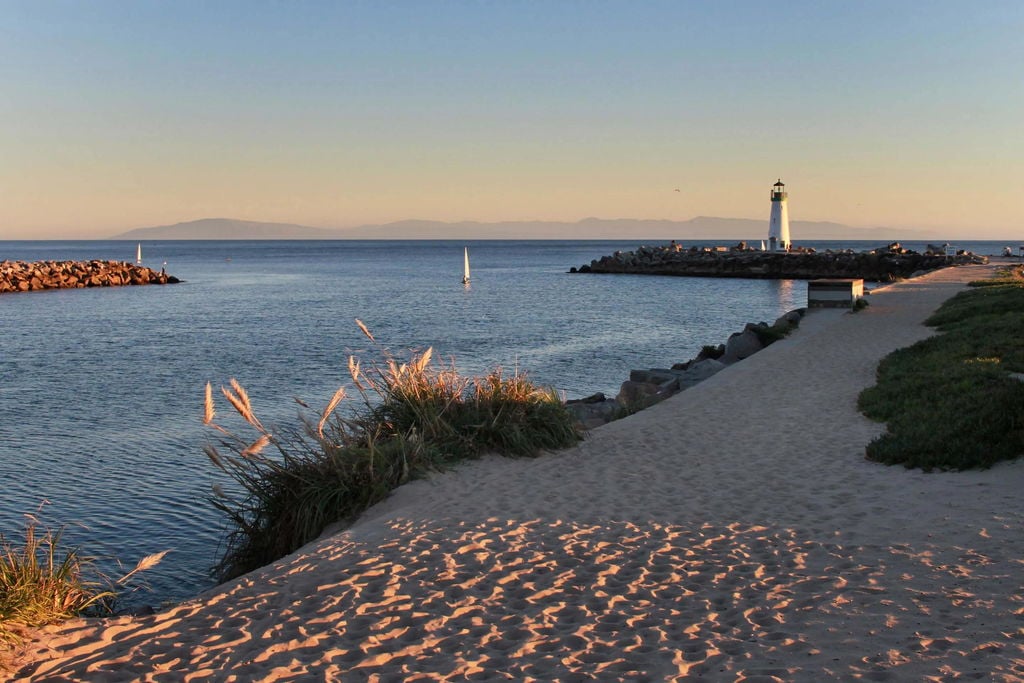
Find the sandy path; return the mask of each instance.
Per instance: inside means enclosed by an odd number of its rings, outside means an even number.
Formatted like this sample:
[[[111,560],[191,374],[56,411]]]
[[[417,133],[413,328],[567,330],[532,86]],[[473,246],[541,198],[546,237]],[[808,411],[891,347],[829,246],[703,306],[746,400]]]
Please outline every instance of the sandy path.
[[[858,391],[873,383],[874,369],[883,355],[931,334],[920,322],[969,279],[985,276],[991,267],[972,266],[940,272],[878,291],[860,314],[813,310],[794,335],[662,404],[597,430],[577,448],[528,462],[489,458],[402,489],[353,528],[183,605],[149,617],[70,622],[46,633],[19,675],[28,680],[333,680],[356,681],[469,680],[743,680],[752,681],[1024,679],[1024,462],[1004,464],[985,472],[926,474],[864,461],[864,446],[881,428],[855,411]]]

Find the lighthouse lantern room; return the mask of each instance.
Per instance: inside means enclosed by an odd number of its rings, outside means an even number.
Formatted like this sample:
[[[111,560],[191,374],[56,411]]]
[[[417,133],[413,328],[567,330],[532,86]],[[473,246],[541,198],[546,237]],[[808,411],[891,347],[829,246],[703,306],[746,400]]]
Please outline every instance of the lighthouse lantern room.
[[[771,198],[771,207],[768,238],[770,251],[788,251],[791,247],[787,200],[788,194],[780,178],[772,187]]]

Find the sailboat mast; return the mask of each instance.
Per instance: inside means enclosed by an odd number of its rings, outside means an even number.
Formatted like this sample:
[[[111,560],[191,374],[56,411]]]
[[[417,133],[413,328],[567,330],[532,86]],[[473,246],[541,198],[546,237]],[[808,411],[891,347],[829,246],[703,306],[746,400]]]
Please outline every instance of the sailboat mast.
[[[470,279],[470,272],[468,252],[468,247],[464,247],[464,273],[463,282],[464,284],[469,283]]]

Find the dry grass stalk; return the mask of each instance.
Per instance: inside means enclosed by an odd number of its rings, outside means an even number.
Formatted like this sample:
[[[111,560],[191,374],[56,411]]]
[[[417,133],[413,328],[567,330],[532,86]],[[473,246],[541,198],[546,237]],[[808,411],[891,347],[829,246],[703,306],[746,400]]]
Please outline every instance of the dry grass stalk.
[[[203,423],[207,425],[211,424],[216,415],[212,394],[212,388],[210,382],[207,382],[205,388],[204,411]]]
[[[376,343],[375,339],[366,326],[361,320],[355,318],[355,323],[368,339],[372,342]]]
[[[208,444],[203,446],[203,449],[213,464],[220,469],[224,470],[224,462],[215,446]],[[215,427],[217,425],[210,425]]]
[[[256,417],[252,409],[251,403],[245,390],[236,379],[230,378],[231,389],[221,387],[222,392],[241,417],[261,432],[267,433],[267,431]]]
[[[334,394],[323,411],[317,426],[317,433],[322,438],[326,438],[323,429],[327,421],[338,405],[345,398],[345,390],[341,386]]]
[[[421,354],[419,358],[415,360],[414,368],[415,372],[420,373],[424,372],[431,360],[433,351],[432,347],[428,347],[426,351]]]
[[[266,434],[262,434],[259,438],[239,453],[242,457],[256,457],[265,447],[271,443],[272,439],[270,435]]]
[[[132,570],[117,580],[117,584],[123,585],[134,575],[152,568],[158,565],[169,551],[168,549],[157,553],[151,554],[144,557],[140,560]]]
[[[354,384],[361,394],[365,392],[365,389],[360,382],[361,369],[360,362],[355,357],[350,355],[348,361],[348,367],[350,375]]]

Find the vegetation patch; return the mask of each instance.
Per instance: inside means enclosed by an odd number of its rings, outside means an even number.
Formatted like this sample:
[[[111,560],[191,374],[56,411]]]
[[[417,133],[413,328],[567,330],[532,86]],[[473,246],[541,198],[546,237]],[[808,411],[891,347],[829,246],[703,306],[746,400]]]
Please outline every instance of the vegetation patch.
[[[28,629],[54,623],[85,614],[98,616],[112,613],[119,590],[125,587],[134,575],[158,564],[167,551],[144,557],[134,569],[118,579],[111,580],[96,569],[92,558],[81,555],[78,548],[66,548],[62,542],[63,528],[55,530],[42,527],[34,516],[29,515],[20,542],[15,542],[0,534],[0,660],[4,651],[21,642]]]
[[[703,345],[697,359],[718,359],[725,354],[725,345]]]
[[[863,391],[859,398],[859,408],[870,418],[887,423],[887,431],[867,447],[867,458],[888,464],[902,464],[909,468],[956,470],[991,467],[994,463],[1024,455],[1024,383],[1012,374],[1024,372],[1024,283],[1019,268],[1001,273],[996,279],[979,283],[949,300],[925,323],[938,328],[940,334],[898,351],[884,359],[877,370],[877,385]]]
[[[256,418],[245,389],[235,381],[221,391],[252,433],[247,439],[217,424],[211,388],[207,385],[205,422],[219,432],[218,443],[205,449],[212,462],[235,481],[237,496],[216,487],[211,501],[227,518],[230,527],[221,558],[212,571],[221,581],[228,580],[285,556],[318,537],[329,523],[350,522],[406,481],[463,460],[490,453],[516,457],[536,456],[545,450],[569,447],[581,438],[574,418],[554,390],[537,387],[519,374],[507,376],[499,368],[482,377],[463,377],[453,367],[437,370],[431,366],[431,349],[402,364],[379,345],[384,360],[364,371],[355,357],[349,360],[349,373],[361,401],[350,417],[336,412],[347,392],[339,388],[323,411],[294,428],[269,430]],[[368,329],[357,321],[364,333],[376,344]]]
[[[766,326],[759,325],[751,328],[754,332],[763,346],[767,347],[773,343],[787,337],[796,327],[790,324],[776,324],[778,325]]]

